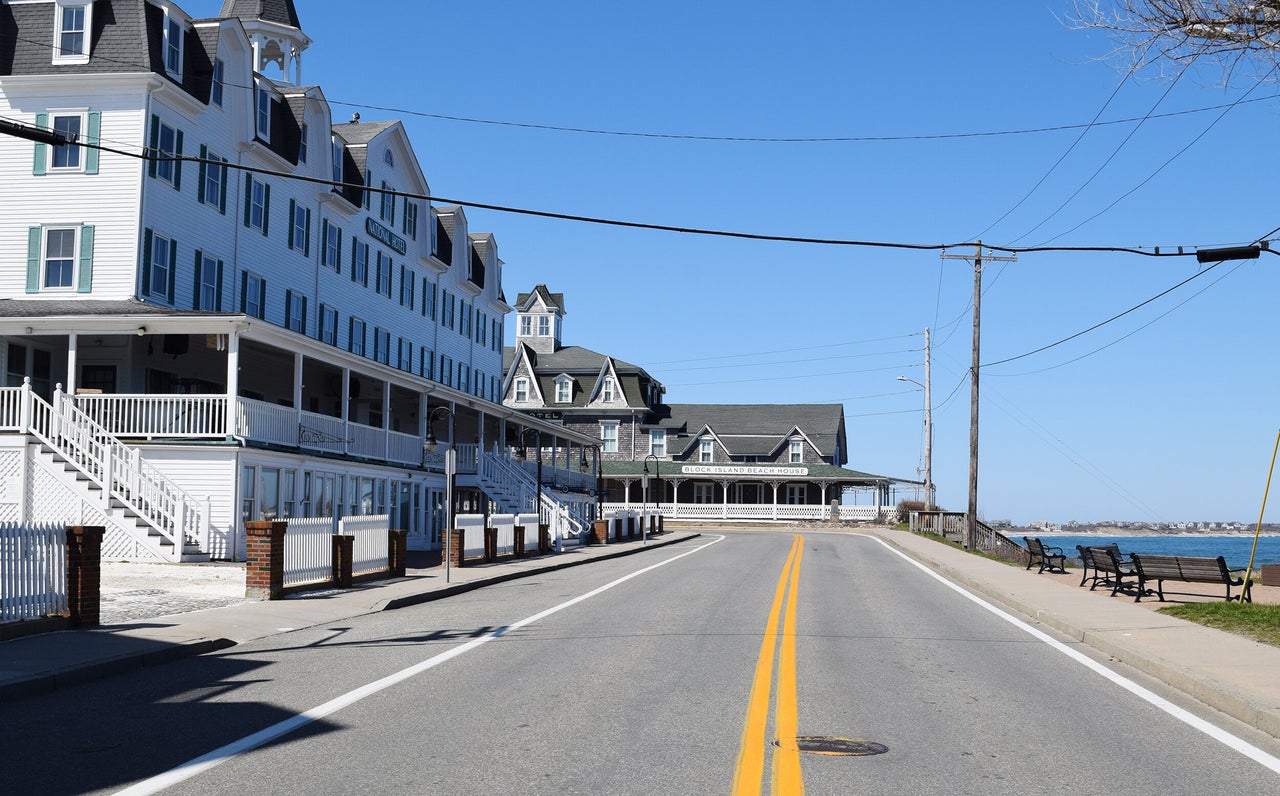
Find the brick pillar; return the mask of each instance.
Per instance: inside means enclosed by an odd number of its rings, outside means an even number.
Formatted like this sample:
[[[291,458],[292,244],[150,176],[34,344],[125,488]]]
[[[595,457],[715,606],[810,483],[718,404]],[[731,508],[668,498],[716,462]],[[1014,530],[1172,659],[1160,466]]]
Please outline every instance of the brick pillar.
[[[246,539],[246,597],[271,600],[280,598],[283,590],[284,538],[287,526],[287,521],[246,521],[245,525]]]
[[[354,536],[335,534],[332,538],[332,578],[334,585],[338,588],[351,588],[353,584],[353,570],[352,561],[354,545]]]
[[[548,524],[539,524],[539,554],[549,554],[551,550],[550,536]]]
[[[591,536],[589,538],[589,542],[593,544],[608,544],[609,527],[610,521],[606,519],[599,519],[594,522]]]
[[[407,551],[407,530],[389,529],[389,555],[388,568],[390,577],[404,577],[406,573]]]
[[[514,528],[514,556],[517,558],[522,558],[526,556],[525,547],[525,527],[517,524]]]
[[[657,517],[657,531],[659,534],[664,533],[664,516],[659,514]]]
[[[451,566],[460,567],[464,566],[464,536],[463,532],[457,529],[452,529],[447,535],[447,548],[445,551],[446,559]]]
[[[104,533],[104,526],[67,526],[66,531],[66,584],[69,613],[72,627],[92,627],[100,624],[101,567],[101,545]]]
[[[497,557],[496,548],[496,541],[497,533],[495,528],[489,527],[484,527],[484,552],[485,560],[489,562],[495,561]]]

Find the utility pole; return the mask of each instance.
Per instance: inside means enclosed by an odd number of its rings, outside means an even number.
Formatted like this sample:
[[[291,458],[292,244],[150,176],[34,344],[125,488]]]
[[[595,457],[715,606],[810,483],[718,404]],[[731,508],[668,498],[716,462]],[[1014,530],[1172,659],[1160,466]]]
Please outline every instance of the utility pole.
[[[980,321],[981,287],[984,258],[981,241],[974,242],[974,256],[941,254],[942,259],[955,259],[972,260],[974,273],[973,319],[971,379],[971,411],[969,488],[965,546],[971,550],[976,547],[977,529],[977,516],[978,438],[979,413]],[[986,261],[1016,262],[1016,256],[1000,257],[988,255]]]
[[[936,508],[932,475],[931,456],[932,440],[933,433],[931,411],[932,407],[931,398],[931,357],[930,330],[927,326],[924,331],[924,366],[925,438],[924,454],[925,462],[925,492],[926,510],[932,510]]]

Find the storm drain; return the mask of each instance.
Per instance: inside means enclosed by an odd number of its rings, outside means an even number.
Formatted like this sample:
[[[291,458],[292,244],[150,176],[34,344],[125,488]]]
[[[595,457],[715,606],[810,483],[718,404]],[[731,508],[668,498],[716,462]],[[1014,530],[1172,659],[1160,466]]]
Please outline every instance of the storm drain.
[[[836,756],[868,756],[886,753],[888,749],[886,745],[861,739],[852,739],[827,736],[802,736],[795,739],[796,748],[801,752],[816,754]],[[781,746],[780,742],[776,739],[772,745]]]

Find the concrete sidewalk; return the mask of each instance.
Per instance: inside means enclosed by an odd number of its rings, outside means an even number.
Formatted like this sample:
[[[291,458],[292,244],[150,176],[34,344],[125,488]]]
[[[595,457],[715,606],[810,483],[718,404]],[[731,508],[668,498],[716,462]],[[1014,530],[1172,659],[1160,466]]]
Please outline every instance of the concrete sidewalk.
[[[306,592],[273,601],[245,600],[228,596],[225,586],[210,590],[212,597],[193,596],[202,586],[186,587],[180,582],[164,590],[154,576],[149,579],[136,567],[125,574],[120,595],[138,594],[152,603],[141,619],[84,630],[68,630],[21,637],[0,643],[0,703],[240,644],[260,638],[442,598],[510,580],[673,545],[698,537],[698,532],[681,530],[664,533],[643,543],[641,539],[600,545],[568,548],[560,554],[451,568],[448,583],[438,556],[411,555],[405,578],[367,582],[350,589]],[[168,602],[176,611],[157,618],[155,602]],[[207,601],[232,603],[201,610],[189,610]],[[243,596],[243,575],[238,586]]]
[[[1280,648],[1154,612],[1162,604],[1153,597],[1136,604],[1132,597],[1079,586],[1079,569],[1063,575],[1042,574],[971,554],[929,538],[902,531],[876,528],[859,530],[882,539],[914,559],[994,603],[1010,609],[1150,675],[1248,725],[1280,739]],[[1185,590],[1201,592],[1202,597],[1179,597],[1180,602],[1222,601],[1225,589],[1196,586]],[[1254,602],[1280,603],[1280,588],[1254,586]],[[1166,584],[1171,589],[1184,590],[1184,584]]]

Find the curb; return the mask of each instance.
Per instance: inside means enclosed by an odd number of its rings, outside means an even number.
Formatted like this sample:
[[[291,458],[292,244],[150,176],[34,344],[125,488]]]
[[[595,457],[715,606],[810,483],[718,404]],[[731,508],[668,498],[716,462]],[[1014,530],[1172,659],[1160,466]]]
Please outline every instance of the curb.
[[[1280,712],[1259,705],[1248,697],[1226,688],[1218,687],[1195,676],[1185,667],[1161,658],[1154,658],[1114,639],[1109,634],[1083,627],[1045,609],[1029,605],[1009,593],[1000,591],[986,582],[968,577],[936,559],[906,548],[883,536],[877,536],[895,549],[995,603],[1056,631],[1115,660],[1149,675],[1180,692],[1251,727],[1280,738]],[[1200,629],[1204,626],[1174,617],[1167,617],[1169,622]]]

